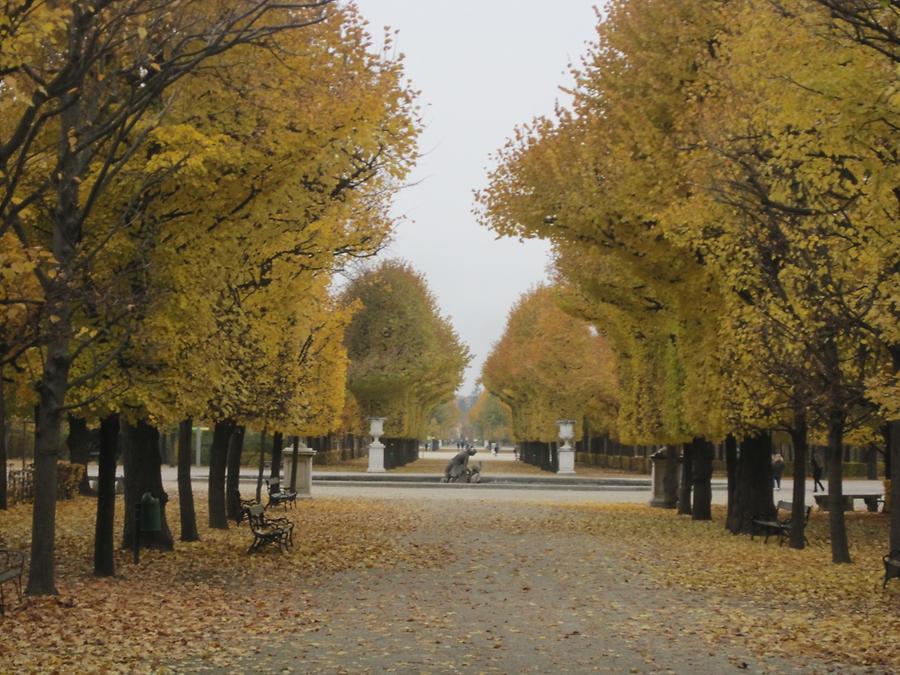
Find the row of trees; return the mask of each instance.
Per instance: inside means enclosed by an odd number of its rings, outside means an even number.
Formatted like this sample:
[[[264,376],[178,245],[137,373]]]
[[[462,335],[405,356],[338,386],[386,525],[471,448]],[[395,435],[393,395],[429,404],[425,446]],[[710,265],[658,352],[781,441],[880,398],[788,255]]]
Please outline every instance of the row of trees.
[[[355,313],[346,331],[345,341],[350,361],[347,383],[350,407],[345,417],[349,429],[365,434],[368,428],[357,425],[370,416],[386,417],[385,434],[389,438],[426,439],[435,418],[446,416],[471,358],[467,347],[460,341],[449,319],[440,315],[435,298],[428,289],[423,277],[408,265],[399,261],[385,261],[376,268],[353,279],[342,293],[342,303],[348,310],[360,305],[363,309]]]
[[[782,428],[793,436],[795,455],[794,509],[801,513],[809,436],[828,444],[829,493],[840,504],[844,435],[884,442],[888,464],[900,464],[900,397],[897,372],[900,365],[898,189],[897,3],[751,0],[663,2],[659,0],[614,0],[597,29],[597,41],[577,71],[572,108],[522,127],[498,155],[498,165],[479,200],[483,222],[501,235],[545,238],[553,242],[563,307],[599,328],[614,350],[619,390],[616,432],[625,443],[686,443],[688,465],[701,478],[709,475],[709,443],[733,434],[744,438],[739,463],[729,442],[734,489],[732,529],[740,532],[770,499],[759,498],[771,453],[766,432]],[[842,509],[830,510],[833,561],[850,562]],[[485,384],[500,396],[506,383],[490,362],[485,370]],[[893,509],[891,548],[900,548],[900,509]],[[803,547],[802,519],[796,519],[791,545]],[[509,350],[501,342],[496,361]],[[894,481],[895,505],[900,481]]]
[[[228,497],[233,502],[245,426],[271,431],[275,471],[285,435],[320,434],[341,426],[348,359],[343,334],[357,308],[330,295],[333,276],[350,260],[375,255],[391,231],[387,205],[414,161],[419,124],[415,99],[389,41],[378,51],[353,3],[189,0],[173,4],[138,0],[37,3],[23,0],[5,4],[0,15],[0,397],[0,440],[5,416],[36,414],[35,489],[29,594],[55,593],[54,550],[56,467],[62,420],[100,425],[100,478],[95,561],[98,574],[112,574],[114,482],[118,438],[123,442],[128,515],[145,489],[161,497],[157,428],[180,423],[179,476],[183,539],[196,538],[188,465],[191,419],[202,419],[215,426],[210,469],[210,526],[227,527],[225,473],[230,467]],[[163,517],[164,530],[151,544],[170,548],[173,540]],[[128,517],[124,540],[137,536]]]
[[[512,435],[517,439],[535,441],[555,441],[558,436],[557,420],[561,418],[584,419],[597,433],[610,433],[615,428],[619,394],[613,353],[608,340],[586,321],[568,316],[561,307],[557,291],[551,287],[540,287],[522,296],[510,312],[505,332],[486,360],[482,372],[482,381],[487,390],[510,410]],[[469,414],[476,413],[479,405],[488,406],[490,399],[484,395]]]

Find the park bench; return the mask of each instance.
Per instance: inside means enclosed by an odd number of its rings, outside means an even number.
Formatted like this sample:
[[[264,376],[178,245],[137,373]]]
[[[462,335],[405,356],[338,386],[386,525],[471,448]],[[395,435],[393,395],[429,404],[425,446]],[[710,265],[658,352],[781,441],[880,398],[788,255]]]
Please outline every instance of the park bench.
[[[264,507],[260,504],[254,504],[248,508],[248,520],[251,531],[254,536],[254,540],[249,548],[248,553],[254,552],[267,544],[275,544],[283,551],[293,545],[292,535],[293,529],[293,523],[287,518],[269,518],[265,516]]]
[[[3,588],[7,582],[12,582],[16,589],[18,600],[21,601],[22,597],[22,579],[24,568],[25,557],[22,552],[8,549],[0,549],[0,614],[5,613],[5,599]]]
[[[241,498],[239,491],[236,491],[235,494],[240,504],[240,508],[236,523],[239,525],[246,520],[249,520],[249,508],[259,503],[254,499],[250,499],[248,500]]]
[[[864,501],[869,512],[878,512],[878,503],[883,502],[883,493],[859,493],[855,494],[846,494],[842,495],[843,511],[854,511],[854,500],[860,499]],[[831,496],[827,494],[816,494],[814,498],[818,507],[823,510],[828,511],[830,507]]]
[[[789,536],[792,522],[794,516],[792,510],[792,502],[784,501],[778,501],[776,508],[775,518],[757,518],[753,520],[753,526],[751,534],[751,540],[758,534],[765,534],[765,543],[767,543],[769,536],[779,536],[779,546],[782,545],[785,537]],[[807,505],[805,512],[804,525],[808,522],[812,507]],[[788,513],[788,518],[784,519],[779,519],[777,513],[781,511]],[[808,543],[804,534],[804,540]]]
[[[268,492],[268,501],[266,508],[280,504],[285,506],[289,503],[293,508],[296,503],[297,493],[283,490],[278,480],[270,481],[266,481]]]
[[[900,578],[900,550],[894,550],[883,557],[883,561],[885,568],[885,573],[883,585],[883,589],[891,578]]]

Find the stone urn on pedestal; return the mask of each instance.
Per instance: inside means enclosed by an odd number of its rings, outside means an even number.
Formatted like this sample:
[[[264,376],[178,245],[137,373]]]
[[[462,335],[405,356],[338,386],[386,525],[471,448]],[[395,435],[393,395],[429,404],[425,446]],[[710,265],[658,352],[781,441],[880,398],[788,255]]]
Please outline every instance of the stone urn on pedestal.
[[[563,443],[558,449],[558,474],[566,474],[571,475],[575,474],[575,452],[570,442],[574,435],[574,420],[562,419],[557,422],[559,429],[559,436]]]
[[[378,417],[369,417],[370,425],[370,433],[373,439],[372,443],[369,444],[368,464],[367,473],[381,473],[385,472],[384,463],[384,451],[385,447],[379,440],[383,433],[383,426],[386,418]]]

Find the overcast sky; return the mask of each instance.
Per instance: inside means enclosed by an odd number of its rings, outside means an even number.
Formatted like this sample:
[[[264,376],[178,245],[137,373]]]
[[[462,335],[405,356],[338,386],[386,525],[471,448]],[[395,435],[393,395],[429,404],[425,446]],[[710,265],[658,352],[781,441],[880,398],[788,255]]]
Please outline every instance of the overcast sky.
[[[522,293],[547,277],[548,247],[539,241],[496,240],[492,232],[479,226],[472,215],[473,191],[485,186],[489,155],[502,146],[516,125],[552,111],[556,100],[566,100],[559,87],[571,83],[567,65],[579,59],[594,36],[594,0],[357,0],[374,36],[381,36],[384,25],[397,30],[397,49],[406,55],[406,70],[416,89],[421,90],[425,127],[420,149],[424,154],[410,182],[419,183],[403,191],[396,202],[395,213],[406,217],[386,255],[406,259],[424,274],[444,313],[450,316],[458,332],[475,355],[461,392],[470,393],[493,343],[501,337],[509,308]]]

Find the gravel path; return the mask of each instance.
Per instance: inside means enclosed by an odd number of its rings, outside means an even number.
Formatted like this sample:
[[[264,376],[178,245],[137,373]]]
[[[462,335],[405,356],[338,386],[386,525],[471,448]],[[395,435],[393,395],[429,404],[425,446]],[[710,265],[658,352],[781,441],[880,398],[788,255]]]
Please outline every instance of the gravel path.
[[[235,672],[386,673],[491,672],[514,673],[647,672],[705,673],[748,672],[826,672],[826,666],[758,658],[730,646],[712,645],[692,627],[692,615],[723,609],[708,607],[702,594],[660,589],[647,574],[647,565],[665,563],[638,559],[621,546],[587,535],[553,533],[538,526],[525,531],[504,525],[511,514],[540,516],[554,507],[503,502],[433,501],[423,499],[413,502],[422,515],[419,528],[410,536],[421,542],[446,541],[443,523],[454,522],[458,531],[450,560],[436,561],[431,569],[361,570],[336,575],[314,588],[304,588],[294,597],[311,619],[292,636],[272,636],[259,644],[257,652],[233,666]]]

